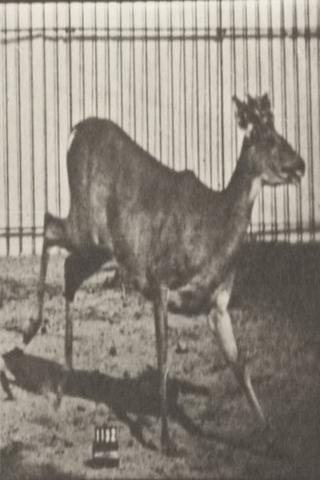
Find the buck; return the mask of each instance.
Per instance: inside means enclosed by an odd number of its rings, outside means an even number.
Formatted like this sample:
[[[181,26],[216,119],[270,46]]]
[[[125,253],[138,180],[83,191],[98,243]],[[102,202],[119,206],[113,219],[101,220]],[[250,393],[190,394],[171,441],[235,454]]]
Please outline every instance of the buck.
[[[276,132],[269,97],[265,95],[242,102],[234,96],[239,127],[245,132],[240,155],[229,185],[222,191],[213,191],[200,182],[191,171],[176,172],[163,165],[141,148],[121,129],[111,121],[93,118],[82,121],[72,130],[68,151],[67,162],[71,199],[69,215],[63,219],[46,214],[38,296],[39,304],[38,318],[30,320],[23,337],[27,344],[37,331],[42,321],[44,290],[49,248],[54,245],[66,248],[71,253],[65,262],[66,328],[65,343],[66,368],[72,369],[72,319],[70,313],[70,305],[79,286],[106,261],[115,258],[121,272],[140,293],[153,303],[158,371],[160,382],[161,428],[161,444],[164,451],[171,452],[167,415],[167,375],[168,311],[189,315],[206,314],[214,328],[223,352],[260,422],[266,426],[266,419],[252,385],[247,363],[237,348],[228,309],[239,253],[247,231],[254,201],[264,185],[280,185],[299,181],[305,170],[305,163],[280,134]]]

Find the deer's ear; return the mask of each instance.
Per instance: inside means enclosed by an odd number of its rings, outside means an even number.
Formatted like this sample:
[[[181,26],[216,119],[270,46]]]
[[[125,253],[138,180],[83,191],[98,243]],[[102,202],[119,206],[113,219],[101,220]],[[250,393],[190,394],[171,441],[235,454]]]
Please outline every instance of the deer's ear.
[[[235,103],[238,109],[239,107],[240,109],[241,105],[243,105],[243,102],[242,102],[238,99],[236,95],[232,96],[232,99]]]
[[[248,107],[246,103],[241,101],[235,96],[233,96],[233,101],[235,102],[236,108],[236,115],[239,127],[244,130],[247,130],[249,126],[252,122],[251,121]]]

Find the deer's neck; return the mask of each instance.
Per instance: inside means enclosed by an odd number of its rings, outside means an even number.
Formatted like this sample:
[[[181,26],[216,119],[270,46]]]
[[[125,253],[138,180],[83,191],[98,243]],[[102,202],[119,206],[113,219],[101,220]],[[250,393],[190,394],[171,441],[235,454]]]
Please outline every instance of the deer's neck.
[[[251,217],[252,210],[255,199],[261,190],[262,186],[261,178],[250,171],[251,157],[254,153],[250,147],[244,142],[240,157],[229,184],[223,193],[226,207],[226,218],[225,231],[226,239],[235,247],[237,243],[242,240],[247,230]]]

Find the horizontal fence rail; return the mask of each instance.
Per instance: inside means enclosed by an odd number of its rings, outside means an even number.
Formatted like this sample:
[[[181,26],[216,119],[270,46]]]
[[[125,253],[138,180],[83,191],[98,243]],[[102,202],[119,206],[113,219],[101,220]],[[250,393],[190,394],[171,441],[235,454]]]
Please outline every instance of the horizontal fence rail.
[[[259,240],[314,241],[320,238],[320,1],[316,0],[210,0],[205,1],[117,2],[9,2],[0,4],[0,254],[38,253],[41,243],[43,213],[48,210],[57,215],[66,215],[69,207],[69,195],[66,168],[66,152],[71,127],[87,116],[108,117],[115,121],[141,145],[162,162],[177,170],[192,169],[203,182],[215,189],[224,189],[234,169],[242,139],[236,125],[232,95],[244,98],[247,93],[253,96],[268,92],[274,108],[276,126],[306,161],[307,171],[300,186],[266,187],[256,203],[249,234]]]

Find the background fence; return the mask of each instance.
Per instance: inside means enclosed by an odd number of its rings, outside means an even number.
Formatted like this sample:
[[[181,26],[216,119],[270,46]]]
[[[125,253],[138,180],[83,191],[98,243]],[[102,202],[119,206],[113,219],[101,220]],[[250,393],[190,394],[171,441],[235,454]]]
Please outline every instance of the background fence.
[[[259,239],[272,240],[307,241],[320,239],[320,3],[316,0],[208,0],[204,1],[114,2],[5,3],[0,5],[0,149],[0,253],[8,254],[36,252],[40,248],[44,210],[65,216],[69,205],[66,165],[66,149],[71,125],[88,116],[97,115],[110,118],[119,124],[141,145],[164,163],[177,169],[190,168],[208,185],[219,190],[226,185],[234,168],[242,138],[236,127],[231,96],[235,94],[242,98],[248,93],[255,96],[268,91],[274,106],[276,126],[307,161],[307,172],[300,187],[265,188],[254,209],[251,233]]]

